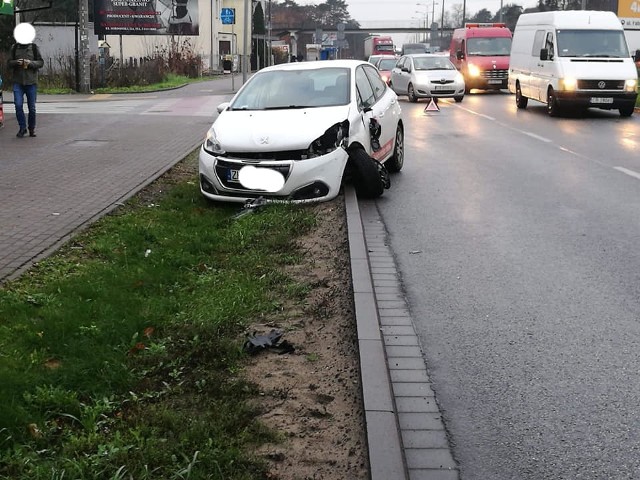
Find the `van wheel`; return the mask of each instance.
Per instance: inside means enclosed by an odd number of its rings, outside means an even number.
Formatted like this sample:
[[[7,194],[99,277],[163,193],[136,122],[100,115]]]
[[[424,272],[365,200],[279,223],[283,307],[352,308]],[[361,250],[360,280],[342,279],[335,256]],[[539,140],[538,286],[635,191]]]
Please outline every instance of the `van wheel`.
[[[384,188],[380,173],[376,164],[378,162],[373,159],[362,149],[358,148],[350,153],[350,162],[353,169],[353,176],[352,180],[357,196],[361,198],[376,198],[382,195]]]
[[[521,90],[520,85],[518,82],[516,85],[516,91],[515,95],[517,108],[521,109],[525,109],[527,106],[528,102],[528,98],[523,96]]]
[[[394,152],[392,157],[384,164],[390,172],[397,172],[401,170],[403,166],[404,158],[404,135],[402,126],[398,125],[395,138]]]
[[[619,113],[621,117],[629,117],[633,114],[634,110],[634,106],[633,105],[629,105],[619,109]]]
[[[555,117],[559,115],[561,110],[559,106],[553,89],[549,87],[547,98],[547,112],[551,117]]]
[[[411,84],[409,84],[408,87],[408,97],[409,101],[413,103],[417,103],[418,101],[418,99],[415,93],[414,86]]]

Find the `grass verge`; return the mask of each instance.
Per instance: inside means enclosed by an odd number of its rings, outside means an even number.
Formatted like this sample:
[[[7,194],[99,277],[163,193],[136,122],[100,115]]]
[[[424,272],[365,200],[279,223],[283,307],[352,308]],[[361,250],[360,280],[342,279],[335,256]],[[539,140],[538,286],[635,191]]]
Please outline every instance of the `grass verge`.
[[[244,355],[241,348],[245,324],[280,310],[284,302],[303,299],[306,289],[283,274],[284,268],[300,259],[292,241],[316,223],[308,208],[278,204],[234,221],[238,206],[211,205],[201,197],[197,184],[197,157],[195,151],[167,174],[110,215],[102,219],[17,280],[1,286],[0,295],[0,478],[20,479],[247,479],[264,478],[264,464],[250,454],[255,446],[276,436],[258,423],[248,401],[256,392],[241,376]]]

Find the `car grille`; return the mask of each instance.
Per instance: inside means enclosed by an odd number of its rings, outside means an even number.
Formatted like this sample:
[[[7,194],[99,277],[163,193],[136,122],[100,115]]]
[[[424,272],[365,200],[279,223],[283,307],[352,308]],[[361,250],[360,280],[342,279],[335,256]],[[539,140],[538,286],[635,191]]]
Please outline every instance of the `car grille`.
[[[237,190],[248,191],[238,182],[229,181],[229,170],[238,170],[246,164],[239,162],[231,162],[219,159],[218,159],[215,166],[215,172],[220,182],[224,187]],[[258,168],[268,168],[280,172],[286,180],[289,177],[291,169],[289,164],[273,165],[274,164],[262,165],[259,163],[252,165]]]
[[[431,82],[432,84],[441,85],[454,83],[454,81],[452,80],[440,79],[442,80],[431,80]]]
[[[490,70],[486,70],[482,72],[482,77],[485,79],[507,79],[508,77],[508,70],[504,69],[492,69]]]
[[[577,85],[578,89],[583,90],[624,90],[624,86],[625,82],[624,80],[578,80]]]
[[[307,150],[292,150],[288,151],[262,152],[227,152],[218,156],[241,160],[262,161],[273,161],[296,160],[306,159],[306,155],[308,154]]]

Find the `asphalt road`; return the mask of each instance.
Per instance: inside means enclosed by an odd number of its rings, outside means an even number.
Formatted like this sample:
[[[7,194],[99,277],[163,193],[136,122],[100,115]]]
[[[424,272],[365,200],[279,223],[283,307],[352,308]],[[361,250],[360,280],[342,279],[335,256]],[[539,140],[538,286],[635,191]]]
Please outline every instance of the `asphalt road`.
[[[547,116],[543,106],[531,101],[526,111],[518,111],[510,94],[467,95],[461,104],[440,102],[440,112],[424,113],[425,103],[411,104],[401,99],[406,125],[406,164],[388,192],[376,202],[388,231],[436,394],[464,480],[640,479],[640,252],[640,116],[622,120],[616,112],[593,111],[584,116],[554,119]]]

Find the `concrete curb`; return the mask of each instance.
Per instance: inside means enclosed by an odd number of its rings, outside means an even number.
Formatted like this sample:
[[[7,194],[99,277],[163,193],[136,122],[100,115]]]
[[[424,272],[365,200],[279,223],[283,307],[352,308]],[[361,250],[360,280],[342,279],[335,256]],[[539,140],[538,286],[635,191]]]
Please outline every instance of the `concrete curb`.
[[[406,480],[408,476],[403,456],[401,436],[396,414],[396,409],[387,365],[383,340],[381,333],[378,313],[361,218],[355,191],[350,185],[345,190],[345,200],[356,319],[360,361],[360,365],[371,480]]]

